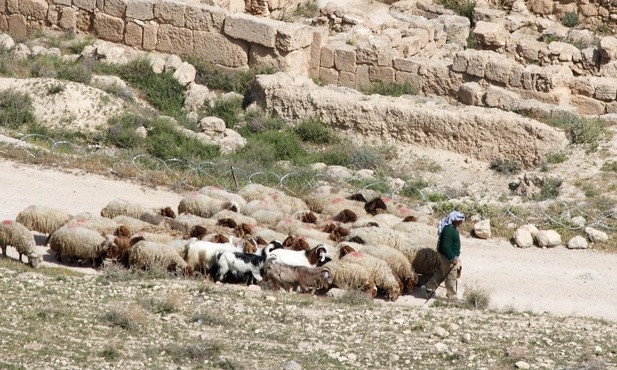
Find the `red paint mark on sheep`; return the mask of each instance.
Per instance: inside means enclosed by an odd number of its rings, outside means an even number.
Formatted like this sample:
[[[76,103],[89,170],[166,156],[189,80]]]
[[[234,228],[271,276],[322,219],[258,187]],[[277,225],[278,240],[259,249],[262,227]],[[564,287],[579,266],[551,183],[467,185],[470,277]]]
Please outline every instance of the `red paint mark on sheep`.
[[[9,220],[4,220],[2,223],[6,225],[9,225],[13,223],[13,221]]]

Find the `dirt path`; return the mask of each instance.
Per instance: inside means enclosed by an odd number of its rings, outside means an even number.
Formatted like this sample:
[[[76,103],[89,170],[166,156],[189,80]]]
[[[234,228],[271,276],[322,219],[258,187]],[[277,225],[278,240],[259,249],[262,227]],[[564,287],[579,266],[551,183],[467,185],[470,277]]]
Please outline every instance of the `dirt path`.
[[[483,289],[489,293],[492,307],[501,308],[511,308],[522,311],[547,312],[559,315],[576,315],[617,320],[617,255],[600,253],[591,250],[577,251],[560,248],[548,249],[532,248],[523,250],[513,247],[505,240],[482,240],[463,238],[462,243],[463,278],[459,284],[462,292],[466,287]],[[32,204],[37,204],[62,209],[70,213],[97,212],[113,199],[120,198],[131,200],[149,207],[170,206],[175,207],[181,198],[180,194],[159,190],[150,189],[128,182],[115,181],[104,177],[76,172],[67,173],[53,170],[20,165],[4,160],[0,165],[0,176],[3,180],[0,195],[0,219],[14,219],[21,210]],[[424,299],[419,296],[403,296],[395,303],[422,306]],[[53,257],[46,255],[46,264],[53,264]],[[94,272],[89,269],[83,269],[84,272]]]

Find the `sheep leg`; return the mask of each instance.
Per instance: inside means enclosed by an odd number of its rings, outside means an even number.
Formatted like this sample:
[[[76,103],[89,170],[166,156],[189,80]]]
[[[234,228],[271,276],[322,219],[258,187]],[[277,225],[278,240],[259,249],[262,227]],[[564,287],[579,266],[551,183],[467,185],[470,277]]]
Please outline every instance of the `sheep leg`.
[[[19,261],[22,262],[23,262],[22,259],[23,254],[21,253],[19,253]]]

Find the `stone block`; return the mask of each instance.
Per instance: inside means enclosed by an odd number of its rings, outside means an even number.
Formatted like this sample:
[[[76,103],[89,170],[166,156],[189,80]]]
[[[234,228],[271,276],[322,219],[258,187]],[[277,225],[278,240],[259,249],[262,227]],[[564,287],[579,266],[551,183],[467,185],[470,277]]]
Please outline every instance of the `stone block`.
[[[8,21],[6,16],[1,14],[0,15],[0,30],[5,32],[8,31]]]
[[[355,89],[356,87],[356,76],[354,73],[341,71],[339,74],[338,85]]]
[[[617,114],[617,102],[607,102],[605,105],[605,110],[607,114]]]
[[[553,10],[553,1],[551,0],[531,0],[527,2],[527,6],[529,10],[533,13],[541,15],[548,15],[552,14]]]
[[[372,82],[380,81],[385,83],[389,83],[394,82],[394,68],[375,66],[369,66],[369,80]]]
[[[604,101],[614,101],[617,95],[617,79],[605,77],[599,77],[594,79],[595,89],[594,94],[594,98]]]
[[[61,7],[52,7],[48,9],[47,14],[45,21],[48,24],[52,26],[58,25],[60,17]],[[76,29],[74,28],[71,30],[73,31]]]
[[[84,32],[92,32],[94,14],[95,13],[83,10],[78,10],[77,13],[77,29]]]
[[[419,53],[427,44],[426,39],[422,36],[414,35],[407,37],[403,37],[393,42],[393,47],[404,57],[408,57],[413,56]]]
[[[605,36],[600,39],[599,48],[600,55],[603,61],[606,63],[617,59],[617,37],[611,36]]]
[[[128,0],[125,13],[126,17],[144,21],[152,20],[154,17],[154,5],[157,0]]]
[[[13,14],[8,17],[7,21],[8,25],[8,32],[12,37],[17,39],[26,37],[28,33],[26,19],[23,15],[19,14]]]
[[[161,24],[158,29],[156,50],[161,52],[180,55],[189,54],[193,53],[193,33],[190,29],[176,27],[165,24]]]
[[[328,31],[324,29],[316,28],[313,33],[313,41],[310,46],[310,58],[309,75],[312,77],[319,77],[319,68],[321,64],[321,51],[322,47],[328,39]]]
[[[444,26],[444,30],[446,35],[446,43],[454,43],[463,46],[467,46],[467,39],[470,33],[470,22],[468,18],[462,16],[454,15],[442,15],[437,18],[441,20]]]
[[[496,23],[482,21],[478,21],[473,30],[472,35],[478,44],[495,49],[504,47],[507,43],[510,36],[509,32],[505,29],[503,25]]]
[[[330,45],[325,45],[321,48],[320,57],[320,67],[327,68],[333,68],[334,66],[334,48]]]
[[[469,60],[475,52],[474,50],[468,49],[456,53],[454,56],[453,62],[451,67],[453,71],[457,72],[462,73],[466,72],[467,68],[468,68]],[[396,67],[396,61],[399,59],[395,59],[395,69]]]
[[[72,1],[70,0],[51,0],[50,3],[51,4],[55,5],[68,6],[72,6]]]
[[[562,42],[551,42],[548,46],[548,51],[550,56],[555,57],[562,62],[581,62],[582,58],[580,50],[573,45],[568,43]]]
[[[491,107],[497,108],[508,111],[512,111],[517,109],[521,100],[521,96],[518,94],[496,86],[489,86],[488,90],[484,96],[484,102],[486,106]]]
[[[605,106],[602,102],[595,99],[579,95],[573,95],[570,99],[570,104],[576,108],[579,114],[584,115],[599,115],[604,114],[605,110]]]
[[[369,66],[367,65],[358,65],[356,69],[355,77],[356,79],[356,84],[355,88],[358,90],[362,90],[363,88],[368,86],[370,85],[369,72]]]
[[[210,10],[212,8],[204,5],[196,5],[192,4],[186,7],[184,16],[185,20],[185,27],[193,30],[213,32],[213,28],[212,16]]]
[[[93,22],[93,26],[96,37],[101,39],[117,43],[122,42],[124,38],[124,21],[120,18],[109,16],[101,12],[95,13],[95,15]]]
[[[272,67],[276,70],[291,73],[297,75],[307,75],[309,67],[310,48],[299,49],[290,52],[286,52],[276,49],[266,47],[256,44],[251,44],[249,50],[249,66],[268,66]]]
[[[77,26],[77,12],[71,7],[63,7],[59,15],[58,24],[59,27],[64,30],[75,30]]]
[[[333,68],[328,68],[320,67],[319,77],[321,81],[323,81],[324,84],[329,85],[337,85],[338,83],[338,78],[339,72]]]
[[[225,67],[236,68],[248,67],[248,57],[249,49],[248,44],[242,41],[231,38],[216,32],[194,31],[194,51],[195,55],[208,62]]]
[[[73,0],[73,5],[77,7],[79,9],[91,12],[96,8],[96,0]]]
[[[517,49],[517,53],[527,60],[534,61],[539,61],[540,55],[548,55],[548,46],[543,42],[535,40],[529,39],[522,39],[518,41]]]
[[[356,64],[356,54],[355,47],[346,44],[344,45],[336,45],[334,49],[334,65],[336,69],[340,71],[355,72]]]
[[[458,101],[466,105],[483,106],[484,102],[483,95],[484,97],[484,92],[481,86],[476,82],[468,82],[461,85],[459,89],[458,97]]]
[[[393,65],[395,70],[405,72],[409,72],[413,74],[417,74],[419,68],[419,64],[415,61],[413,59],[403,58],[394,58],[393,61]]]
[[[178,0],[165,0],[154,4],[154,18],[160,23],[166,23],[176,27],[185,27],[185,15],[186,3]]]
[[[125,14],[127,7],[127,2],[130,0],[105,0],[102,10],[108,15],[123,18]]]
[[[275,42],[277,48],[283,51],[291,51],[301,49],[310,45],[313,41],[314,28],[305,25],[293,23],[286,23],[279,27]]]
[[[277,21],[266,18],[259,18],[254,16],[243,14],[232,14],[225,19],[223,31],[226,35],[234,38],[272,48],[274,48],[276,44],[276,39],[278,32],[278,28],[282,26],[284,22]]]
[[[47,1],[41,0],[21,0],[19,7],[19,13],[25,16],[30,19],[44,20],[46,16],[48,8],[48,4]]]
[[[211,15],[212,21],[212,25],[215,31],[220,32],[218,33],[223,33],[224,24],[226,19],[231,13],[225,9],[218,7],[212,7],[209,11]]]
[[[6,0],[6,9],[10,14],[19,13],[19,1],[17,0]]]
[[[143,37],[142,48],[149,51],[155,49],[158,42],[158,34],[159,24],[155,23],[145,23],[143,26]]]
[[[124,41],[126,45],[135,47],[140,48],[142,47],[143,39],[143,27],[137,23],[129,21],[126,25],[125,28]]]
[[[485,69],[487,63],[489,59],[488,55],[484,53],[480,52],[476,52],[469,55],[467,67],[465,72],[470,75],[480,77],[484,77]]]
[[[486,63],[485,77],[486,79],[505,85],[509,83],[511,71],[515,63],[505,58],[492,58]]]

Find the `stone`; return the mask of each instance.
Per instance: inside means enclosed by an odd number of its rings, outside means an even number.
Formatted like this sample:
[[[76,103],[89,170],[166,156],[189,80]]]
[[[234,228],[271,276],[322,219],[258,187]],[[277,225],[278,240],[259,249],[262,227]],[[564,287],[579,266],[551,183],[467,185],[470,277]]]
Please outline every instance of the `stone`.
[[[109,75],[93,75],[89,85],[96,87],[100,89],[105,89],[111,87],[116,87],[122,89],[126,89],[127,87],[126,82],[117,76]]]
[[[563,42],[551,42],[548,46],[548,51],[550,56],[557,57],[560,62],[581,62],[582,58],[580,50],[573,45],[569,43]]]
[[[586,227],[584,231],[585,231],[589,240],[594,243],[599,242],[604,242],[608,241],[609,237],[608,236],[605,232],[595,229],[591,227]]]
[[[481,239],[487,239],[491,237],[491,230],[490,219],[486,219],[478,222],[474,224],[473,231],[475,236]]]
[[[207,102],[211,101],[216,98],[216,94],[210,91],[207,86],[195,83],[191,83],[188,88],[186,93],[186,97],[184,103],[184,109],[189,112],[196,112]]]
[[[349,45],[343,44],[345,45],[337,45],[334,50],[334,66],[338,71],[355,72],[356,64],[356,54],[355,47]]]
[[[534,239],[532,235],[528,230],[521,228],[520,228],[515,231],[513,238],[514,243],[517,247],[522,248],[528,248],[534,245]]]
[[[115,43],[119,43],[123,41],[124,37],[124,21],[120,18],[109,16],[101,12],[96,12],[93,22],[93,27],[95,35],[99,38],[103,40],[110,41]]]
[[[95,10],[96,6],[96,0],[73,0],[73,5],[78,8],[84,10],[88,12],[92,12]]]
[[[146,21],[154,19],[154,0],[131,0],[126,3],[125,17],[131,18],[143,21]]]
[[[145,50],[155,50],[158,40],[157,34],[158,34],[159,25],[156,23],[147,23],[143,25],[143,37],[142,48]]]
[[[352,178],[353,174],[350,169],[347,168],[343,166],[333,165],[329,165],[325,172],[326,174],[334,179],[344,181]]]
[[[19,3],[19,13],[29,19],[44,20],[46,16],[48,8],[48,4],[47,1],[41,0],[21,0]]]
[[[614,101],[617,95],[617,79],[608,77],[598,77],[594,79],[595,90],[594,95],[595,99],[606,101]]]
[[[521,360],[516,362],[515,365],[516,368],[525,370],[530,369],[530,365],[526,362]]]
[[[185,86],[194,81],[196,74],[196,70],[194,66],[187,62],[183,62],[176,70],[173,74],[174,79],[176,79],[180,85]]]
[[[528,60],[533,61],[539,61],[541,55],[548,55],[548,45],[543,42],[531,39],[522,39],[518,41],[516,49],[518,54]]]
[[[570,221],[571,223],[579,228],[583,228],[585,226],[586,220],[583,216],[575,216],[577,217],[573,217]]]
[[[285,51],[291,51],[304,48],[310,45],[313,41],[313,28],[305,25],[293,23],[285,23],[285,26],[278,27],[278,31],[275,44],[278,49]]]
[[[177,55],[173,54],[169,55],[165,59],[164,71],[171,70],[175,70],[179,68],[179,67],[183,62],[181,58]]]
[[[509,33],[502,24],[482,21],[478,21],[472,31],[472,35],[479,44],[492,49],[496,49],[504,47],[507,43],[510,37]]]
[[[444,30],[446,35],[446,43],[453,43],[465,46],[467,45],[467,39],[470,33],[470,22],[468,18],[462,16],[456,15],[442,15],[437,18],[439,19],[444,26]]]
[[[26,19],[23,15],[19,14],[13,14],[8,17],[7,21],[8,25],[8,33],[10,33],[12,37],[19,39],[24,39],[27,37],[28,31]]]
[[[435,352],[440,354],[445,353],[448,351],[448,347],[446,344],[439,342],[433,346]]]
[[[140,48],[142,44],[143,40],[143,30],[142,26],[135,22],[127,22],[125,27],[125,31],[124,38],[125,42],[128,46],[132,46]]]
[[[281,370],[302,370],[302,366],[296,362],[292,360],[289,361],[283,364]]]
[[[187,55],[193,53],[193,33],[190,29],[175,27],[171,25],[161,24],[158,30],[156,50],[165,53],[183,55]]]
[[[270,48],[274,48],[276,44],[276,39],[278,32],[278,28],[284,25],[284,22],[272,20],[267,18],[261,18],[244,14],[231,14],[225,19],[224,26],[224,33],[230,37],[261,45]]]
[[[566,247],[569,249],[586,249],[588,248],[588,244],[587,240],[583,237],[579,235],[578,235],[574,237],[573,237],[567,242]]]
[[[227,36],[212,32],[195,31],[195,55],[201,58],[205,61],[216,65],[234,68],[244,67],[248,66],[248,54],[249,50],[248,45],[244,42],[239,40],[235,40]]]
[[[16,45],[15,42],[11,36],[7,34],[3,33],[4,34],[0,34],[0,47],[4,48],[4,49],[9,51],[13,49]]]
[[[575,107],[580,115],[602,115],[605,111],[605,104],[602,102],[595,99],[580,95],[573,95],[570,100],[570,104]]]
[[[208,116],[210,117],[205,117],[200,120],[199,125],[202,132],[209,133],[224,133],[226,128],[225,121],[218,117],[212,116]]]
[[[102,8],[103,12],[110,16],[119,17],[124,17],[127,6],[128,0],[105,0]]]
[[[536,238],[539,247],[546,247],[550,248],[555,247],[561,244],[561,235],[554,230],[540,230],[537,235]]]
[[[608,63],[610,61],[617,59],[617,38],[613,36],[606,36],[601,38],[598,47],[600,55],[604,63]]]
[[[166,23],[176,27],[185,27],[185,21],[184,14],[185,16],[186,3],[176,0],[165,0],[154,4],[154,16],[160,24]]]
[[[96,48],[96,54],[99,59],[105,60],[105,62],[115,64],[122,64],[126,62],[126,58],[124,55],[124,49],[121,47],[115,46],[115,44],[108,42],[101,42]]]
[[[508,111],[513,111],[518,109],[519,103],[521,99],[520,95],[514,92],[507,90],[503,88],[491,85],[484,96],[484,104],[489,107],[497,108]]]
[[[72,7],[66,7],[62,9],[60,15],[59,13],[58,25],[61,29],[66,30],[75,30],[77,26],[77,12]]]
[[[459,102],[467,105],[482,106],[484,99],[483,100],[484,93],[483,88],[476,82],[467,82],[462,84],[459,90],[458,97]]]

